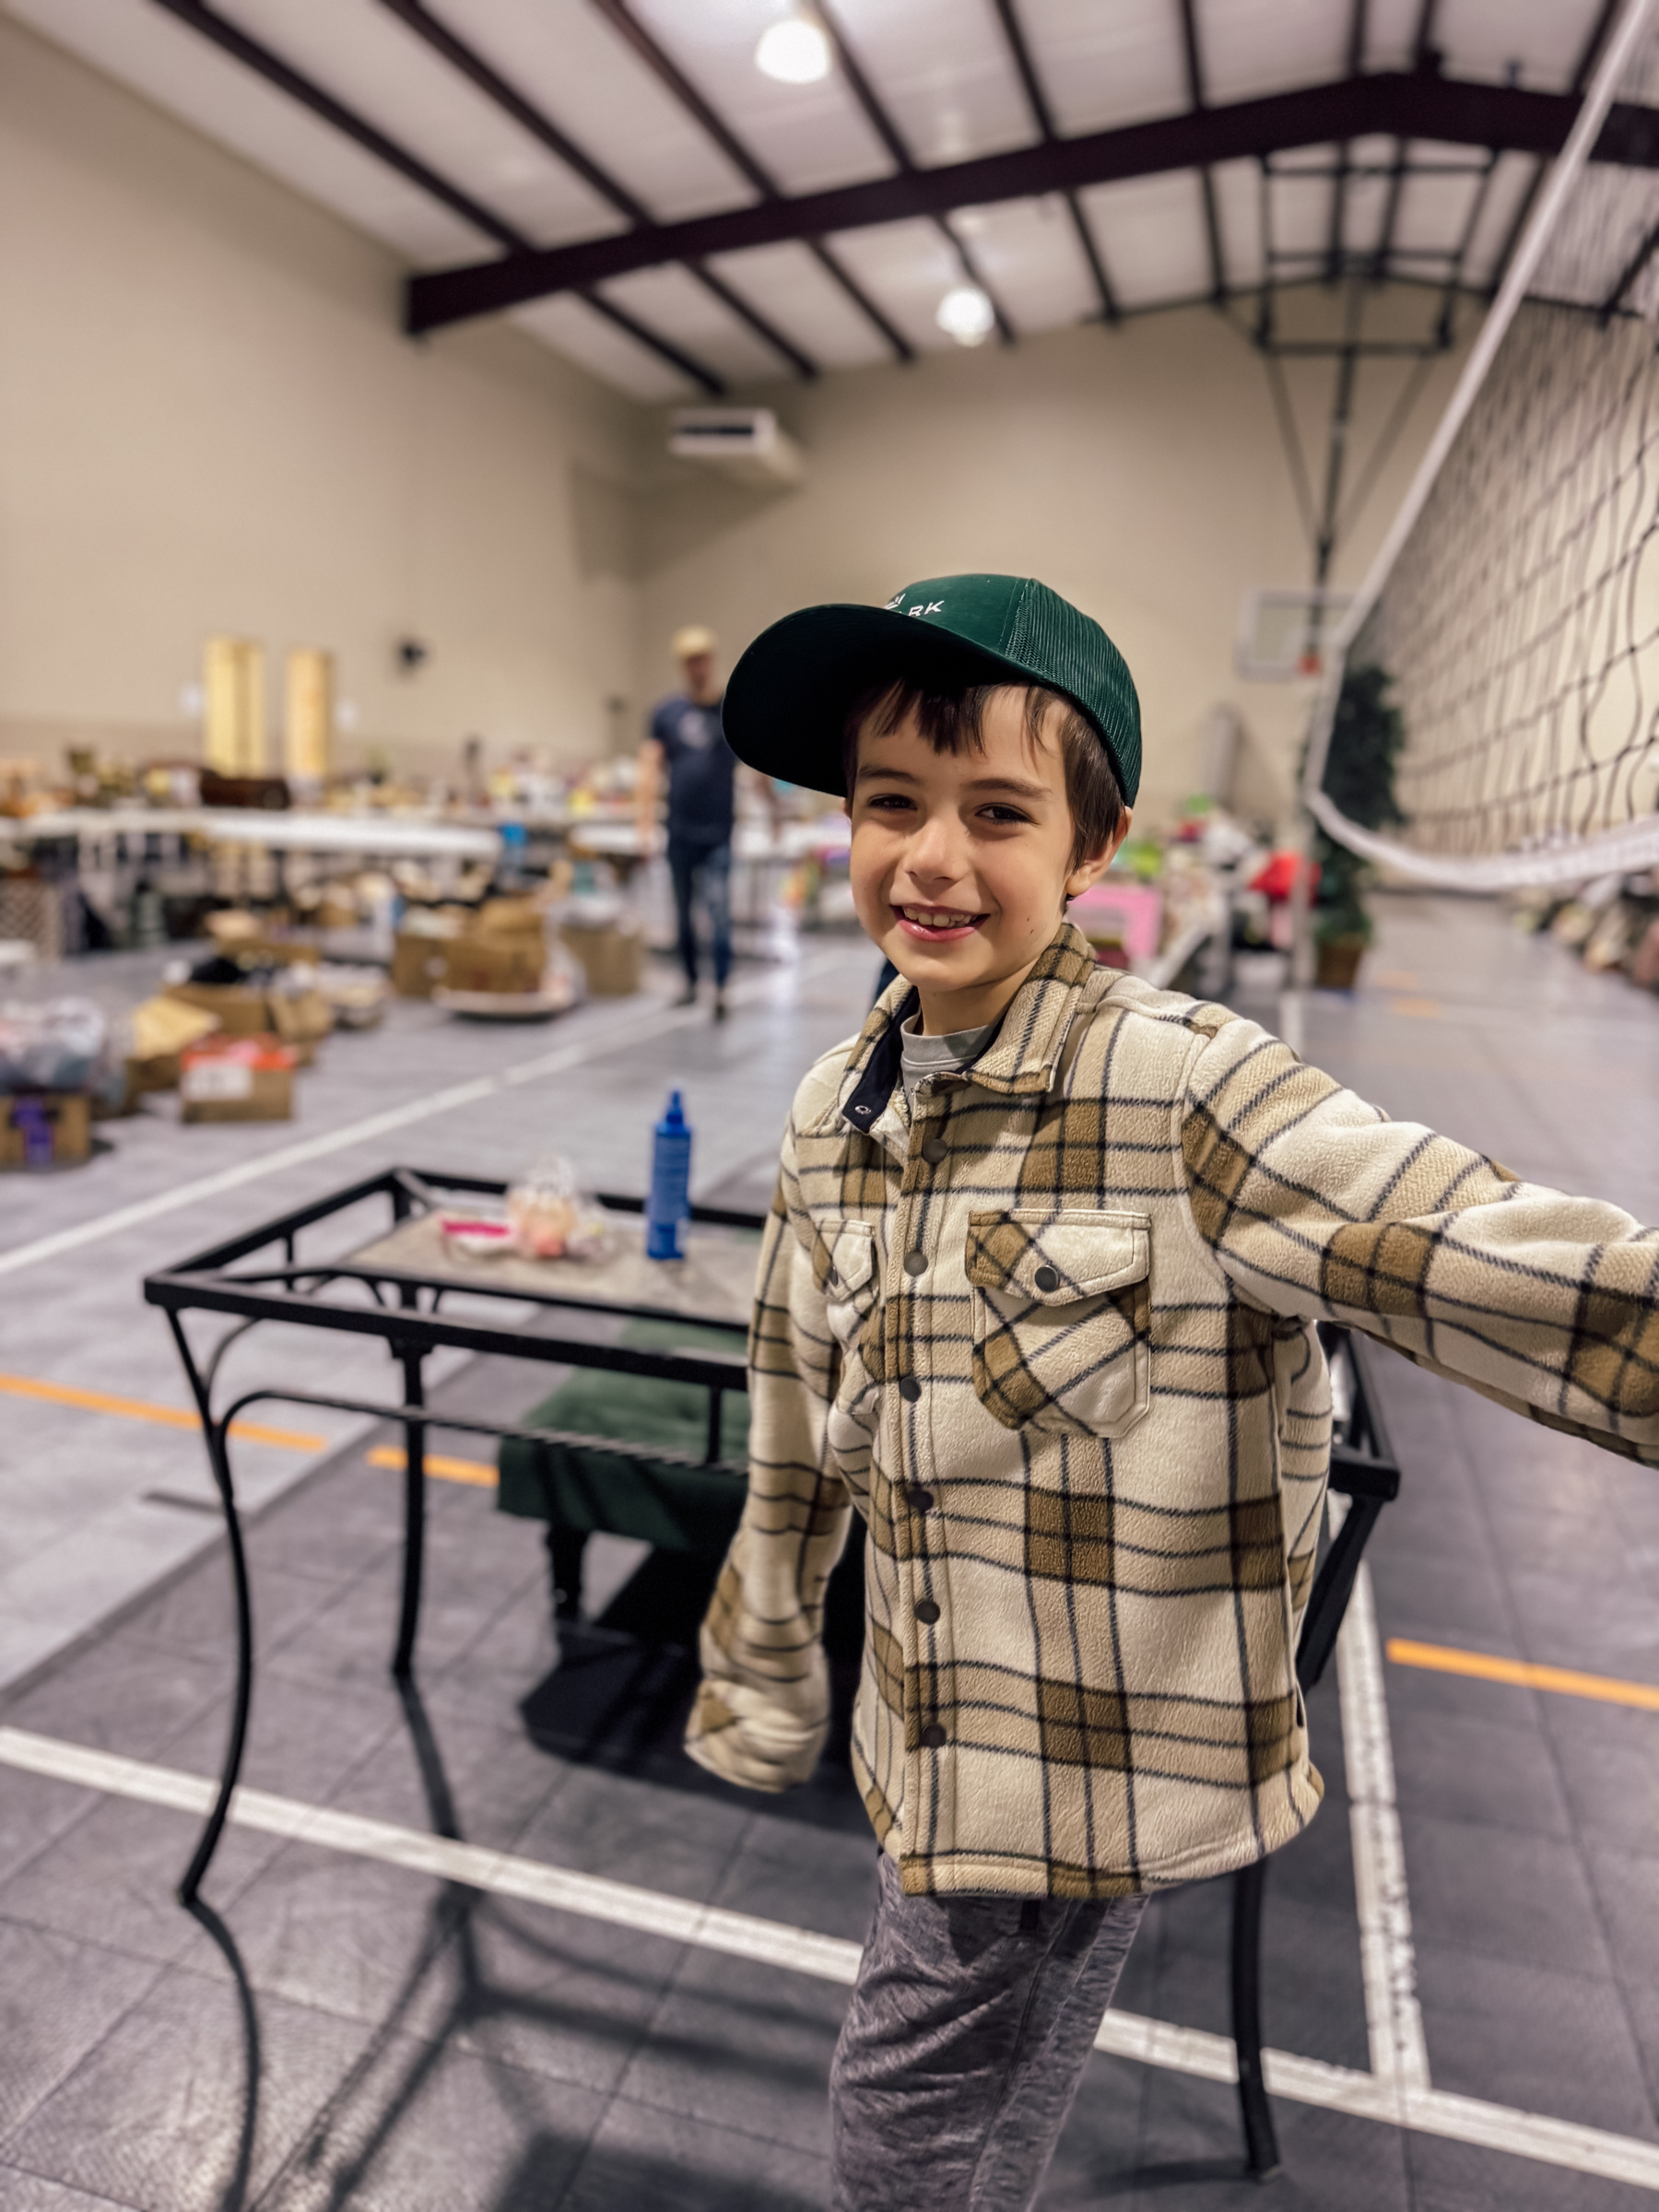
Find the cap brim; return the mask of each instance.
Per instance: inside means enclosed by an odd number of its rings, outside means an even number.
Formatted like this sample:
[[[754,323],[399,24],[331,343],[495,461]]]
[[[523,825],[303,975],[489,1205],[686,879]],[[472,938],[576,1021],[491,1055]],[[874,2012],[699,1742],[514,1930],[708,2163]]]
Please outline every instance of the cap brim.
[[[727,742],[739,759],[766,775],[844,797],[842,738],[847,713],[859,694],[884,678],[904,677],[942,688],[965,681],[1030,683],[1030,676],[1002,657],[895,610],[857,604],[831,604],[800,610],[772,625],[749,645],[733,671],[723,700],[723,724]]]

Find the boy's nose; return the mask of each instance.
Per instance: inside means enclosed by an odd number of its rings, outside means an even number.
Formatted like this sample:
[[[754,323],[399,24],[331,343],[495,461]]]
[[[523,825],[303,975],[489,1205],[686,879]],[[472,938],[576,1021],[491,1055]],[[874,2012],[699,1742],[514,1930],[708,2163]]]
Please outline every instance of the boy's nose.
[[[904,858],[906,871],[919,887],[940,888],[956,880],[963,871],[965,841],[948,824],[936,818],[924,824],[907,846]]]

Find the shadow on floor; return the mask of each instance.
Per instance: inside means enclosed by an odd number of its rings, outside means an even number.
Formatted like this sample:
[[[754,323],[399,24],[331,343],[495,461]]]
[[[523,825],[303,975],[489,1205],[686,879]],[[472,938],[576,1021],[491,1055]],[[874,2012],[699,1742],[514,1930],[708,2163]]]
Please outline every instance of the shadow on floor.
[[[754,1810],[754,1796],[711,1775],[685,1754],[683,1740],[699,1679],[696,1637],[719,1571],[718,1563],[665,1551],[651,1552],[594,1623],[559,1625],[559,1665],[520,1702],[526,1731],[537,1747],[563,1759],[628,1775]],[[779,1818],[863,1837],[869,1824],[851,1771],[849,1745],[862,1642],[862,1607],[853,1616],[862,1577],[861,1559],[853,1558],[837,1570],[827,1611],[826,1641],[831,1677],[832,1719],[825,1755],[811,1783],[766,1801],[768,1812]]]

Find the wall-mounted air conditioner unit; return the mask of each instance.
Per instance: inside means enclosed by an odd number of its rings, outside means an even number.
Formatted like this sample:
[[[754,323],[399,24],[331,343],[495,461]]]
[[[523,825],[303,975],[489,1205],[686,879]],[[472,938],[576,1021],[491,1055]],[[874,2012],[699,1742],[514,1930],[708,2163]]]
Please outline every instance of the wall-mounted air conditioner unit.
[[[804,465],[802,451],[779,425],[773,411],[764,408],[700,407],[677,410],[672,421],[668,450],[673,455],[709,464],[734,479],[754,483],[793,483],[801,479]]]

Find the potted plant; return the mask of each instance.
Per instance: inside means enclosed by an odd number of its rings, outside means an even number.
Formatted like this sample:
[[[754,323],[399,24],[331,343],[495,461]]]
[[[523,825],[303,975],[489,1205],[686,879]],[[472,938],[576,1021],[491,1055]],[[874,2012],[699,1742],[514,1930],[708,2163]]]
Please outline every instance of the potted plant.
[[[1394,768],[1406,738],[1402,715],[1387,697],[1393,680],[1377,665],[1351,666],[1345,674],[1335,715],[1323,789],[1347,819],[1369,830],[1401,824],[1407,818],[1394,797]],[[1352,989],[1374,926],[1362,894],[1373,877],[1370,864],[1315,824],[1312,853],[1320,872],[1312,915],[1318,988]]]

